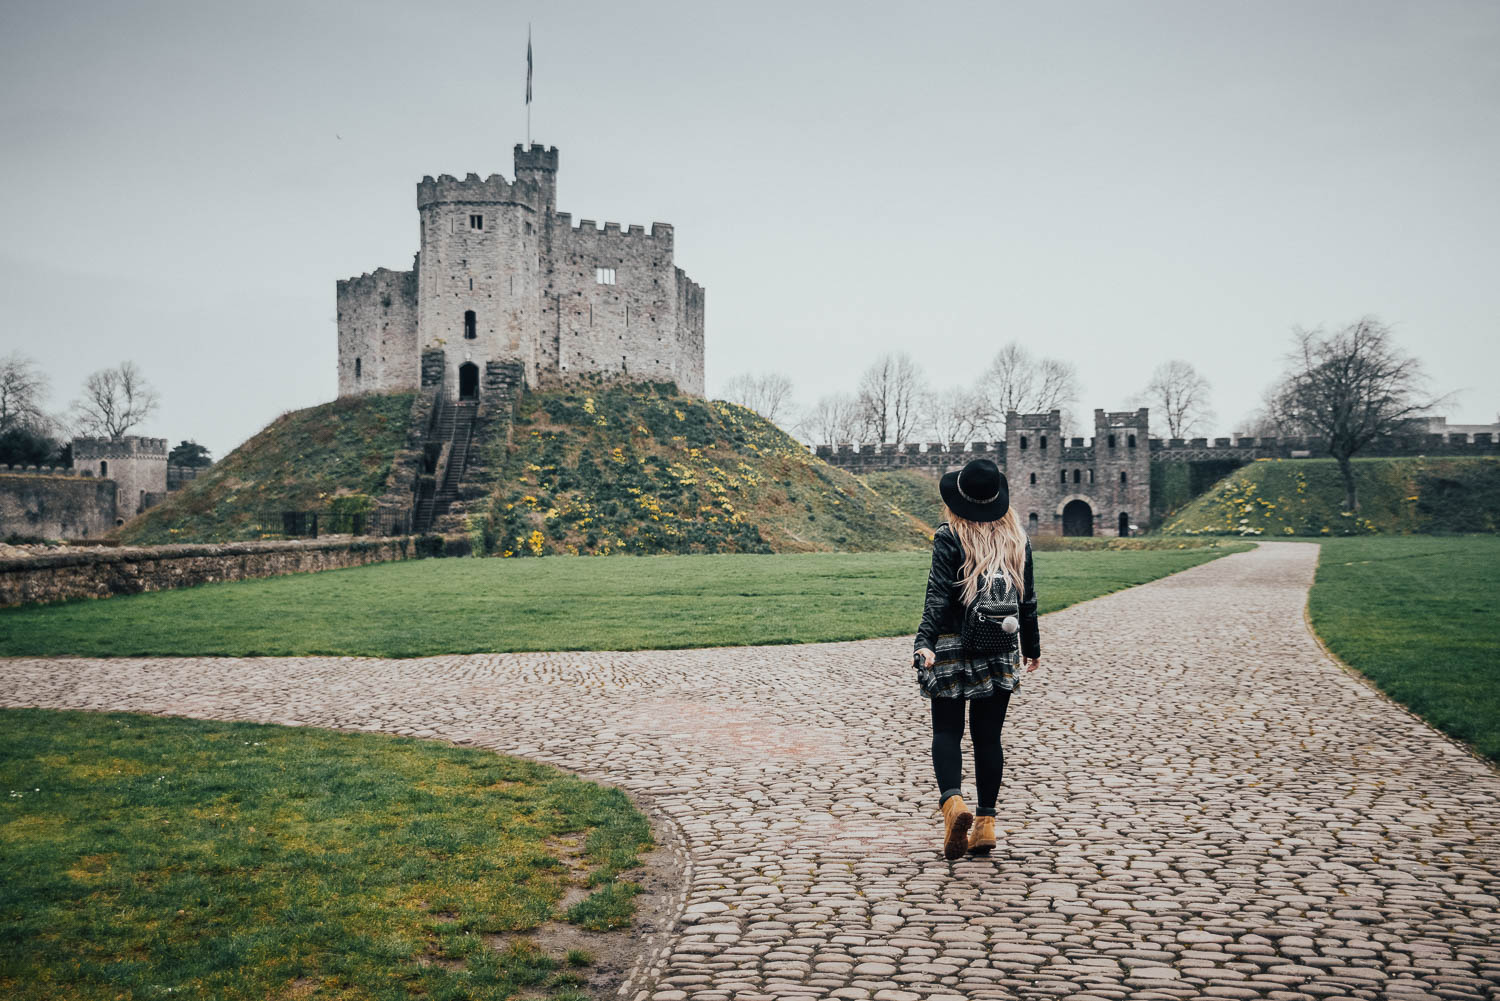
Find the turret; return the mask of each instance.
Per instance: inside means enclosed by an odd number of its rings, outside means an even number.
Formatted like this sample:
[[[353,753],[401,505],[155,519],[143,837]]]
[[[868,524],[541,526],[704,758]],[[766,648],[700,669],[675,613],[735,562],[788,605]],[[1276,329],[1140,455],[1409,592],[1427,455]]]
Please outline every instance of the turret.
[[[514,146],[514,170],[517,181],[533,182],[541,193],[544,213],[549,217],[556,210],[556,178],[558,167],[558,152],[556,147],[545,148],[539,144],[532,144],[529,149],[519,143]]]

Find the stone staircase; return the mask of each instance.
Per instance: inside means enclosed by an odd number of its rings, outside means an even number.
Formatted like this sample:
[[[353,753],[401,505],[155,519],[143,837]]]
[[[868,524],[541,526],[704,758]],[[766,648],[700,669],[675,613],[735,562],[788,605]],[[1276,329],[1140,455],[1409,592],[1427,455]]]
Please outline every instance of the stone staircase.
[[[413,532],[426,533],[446,513],[456,497],[469,461],[478,406],[477,402],[469,400],[455,402],[440,397],[437,404],[438,409],[426,442],[426,454],[431,458],[432,466],[424,471],[434,473],[434,479],[421,477],[413,515]]]

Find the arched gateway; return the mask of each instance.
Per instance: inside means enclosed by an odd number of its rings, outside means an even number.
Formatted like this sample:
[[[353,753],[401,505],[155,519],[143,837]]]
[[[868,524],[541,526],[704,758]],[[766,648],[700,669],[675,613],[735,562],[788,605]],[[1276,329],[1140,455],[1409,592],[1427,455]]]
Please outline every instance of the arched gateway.
[[[1062,527],[1064,536],[1090,536],[1094,534],[1093,527],[1093,511],[1087,501],[1080,499],[1074,499],[1064,505],[1062,511]]]

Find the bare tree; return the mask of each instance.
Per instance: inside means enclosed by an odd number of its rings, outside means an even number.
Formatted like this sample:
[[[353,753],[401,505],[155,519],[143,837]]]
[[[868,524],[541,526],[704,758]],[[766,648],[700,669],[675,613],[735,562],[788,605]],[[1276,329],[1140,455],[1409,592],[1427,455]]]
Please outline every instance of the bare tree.
[[[836,446],[841,443],[852,443],[859,431],[858,407],[855,400],[847,394],[834,394],[820,398],[806,415],[799,425],[805,439],[816,445]]]
[[[924,381],[918,367],[907,353],[883,355],[869,366],[860,378],[857,395],[857,404],[860,418],[866,433],[874,436],[877,441],[902,443],[908,440],[917,425]]]
[[[925,424],[935,435],[937,440],[945,443],[968,442],[973,440],[983,423],[986,410],[986,402],[982,394],[975,388],[954,387],[944,390],[924,393],[922,411]]]
[[[1410,420],[1428,412],[1441,401],[1423,393],[1425,379],[1418,359],[1405,355],[1392,343],[1389,328],[1372,317],[1365,317],[1332,333],[1295,328],[1293,349],[1287,355],[1288,367],[1280,383],[1266,397],[1277,426],[1302,427],[1323,438],[1330,454],[1337,460],[1345,488],[1345,511],[1354,512],[1359,509],[1350,458],[1377,437],[1404,430]]]
[[[35,362],[17,351],[0,360],[0,434],[17,428],[44,432],[50,430],[52,422],[42,409],[42,402],[48,393],[48,379],[36,366]]]
[[[767,373],[762,375],[742,374],[734,376],[725,384],[724,398],[755,411],[767,420],[775,423],[778,417],[786,418],[792,395],[792,383],[788,377],[780,373]]]
[[[133,362],[125,361],[119,367],[99,370],[87,377],[82,397],[73,404],[78,426],[82,433],[112,438],[119,438],[146,419],[157,407],[158,397]]]
[[[979,387],[987,404],[980,427],[991,440],[1003,439],[1005,432],[1005,415],[1012,410],[1022,413],[1044,413],[1054,409],[1062,410],[1079,398],[1079,387],[1075,365],[1056,359],[1035,359],[1017,341],[1010,341],[998,351],[980,378]]]
[[[1165,420],[1169,438],[1185,438],[1211,421],[1214,414],[1208,405],[1209,382],[1187,361],[1171,360],[1157,366],[1144,393],[1153,414]]]

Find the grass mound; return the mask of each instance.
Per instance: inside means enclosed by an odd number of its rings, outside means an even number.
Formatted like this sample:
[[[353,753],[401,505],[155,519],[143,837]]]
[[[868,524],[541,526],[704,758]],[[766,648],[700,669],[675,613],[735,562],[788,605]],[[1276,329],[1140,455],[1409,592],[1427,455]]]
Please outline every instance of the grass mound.
[[[629,923],[635,884],[621,878],[652,843],[648,824],[619,790],[605,788],[545,766],[484,751],[395,736],[118,713],[10,709],[0,712],[0,774],[11,793],[0,812],[8,874],[0,884],[0,994],[9,999],[160,997],[255,999],[319,996],[502,999],[577,983],[563,968],[571,957],[547,955],[526,932],[554,919],[607,928]],[[568,888],[589,893],[590,908],[560,913]],[[578,855],[559,846],[577,840]]]
[[[1250,463],[1229,476],[1170,518],[1161,530],[1167,534],[1225,534],[1268,537],[1364,535],[1382,533],[1444,532],[1494,532],[1500,529],[1500,457],[1435,458],[1405,457],[1356,459],[1353,466],[1361,509],[1357,514],[1342,513],[1343,485],[1336,463],[1331,459],[1262,460]]]
[[[199,477],[117,531],[116,536],[126,544],[149,545],[185,542],[220,542],[280,536],[282,511],[325,510],[333,497],[351,494],[379,494],[396,453],[405,441],[413,394],[388,394],[348,397],[282,415]]]
[[[935,529],[943,520],[943,505],[938,490],[937,478],[909,469],[873,472],[861,475],[860,479],[888,499],[895,505],[918,519],[930,528]]]
[[[1322,548],[1307,610],[1315,631],[1335,654],[1372,680],[1378,687],[1442,730],[1473,745],[1482,754],[1500,764],[1500,672],[1495,671],[1495,651],[1500,648],[1500,617],[1495,616],[1492,597],[1500,588],[1500,536],[1330,539]],[[1418,614],[1412,607],[1412,596],[1419,593],[1432,614]]]
[[[519,402],[511,445],[491,441],[485,466],[498,471],[488,511],[470,519],[477,550],[505,556],[560,554],[855,551],[911,549],[928,545],[930,530],[850,473],[828,465],[772,423],[737,405],[680,395],[670,383],[601,386],[592,391],[564,390],[526,393]]]

